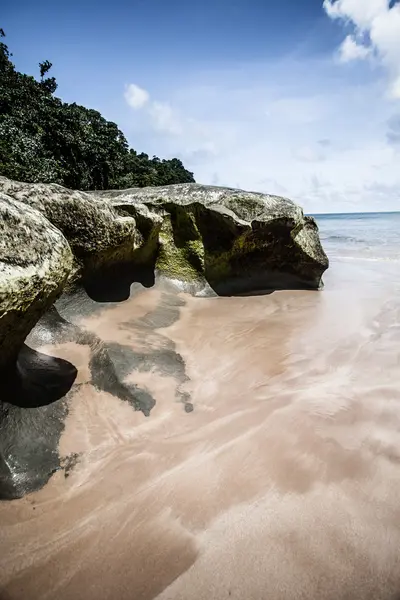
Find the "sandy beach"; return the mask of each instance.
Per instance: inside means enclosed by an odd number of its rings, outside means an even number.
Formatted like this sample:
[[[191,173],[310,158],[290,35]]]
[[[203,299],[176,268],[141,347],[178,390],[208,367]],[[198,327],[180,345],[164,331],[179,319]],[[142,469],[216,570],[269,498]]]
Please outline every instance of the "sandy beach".
[[[19,500],[0,502],[0,600],[243,600],[394,600],[400,598],[400,293],[398,264],[334,261],[326,274],[323,292],[289,291],[225,298],[198,298],[159,287],[144,289],[127,301],[99,309],[77,320],[77,324],[111,345],[120,345],[145,358],[132,369],[125,360],[123,381],[149,391],[156,403],[148,416],[92,383],[88,347],[70,342],[36,347],[41,352],[68,360],[79,368],[59,449],[69,466],[55,473],[44,488]]]

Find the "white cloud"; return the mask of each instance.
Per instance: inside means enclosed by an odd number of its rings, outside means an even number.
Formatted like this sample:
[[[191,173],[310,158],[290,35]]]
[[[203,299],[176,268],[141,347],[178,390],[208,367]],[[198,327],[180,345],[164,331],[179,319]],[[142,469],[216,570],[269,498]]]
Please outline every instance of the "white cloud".
[[[154,101],[149,105],[148,112],[152,120],[152,124],[158,131],[173,135],[181,135],[183,132],[183,126],[181,120],[169,104],[157,101]]]
[[[341,20],[346,24],[351,25],[354,29],[353,35],[347,36],[340,48],[340,55],[343,62],[372,56],[387,70],[389,77],[389,95],[394,99],[400,99],[400,5],[396,3],[390,6],[389,0],[324,0],[323,5],[326,12],[331,18]]]
[[[388,123],[387,139],[389,143],[400,148],[400,113],[392,116],[389,118]]]
[[[126,101],[130,107],[136,110],[144,107],[149,101],[149,95],[147,91],[132,83],[126,86],[126,89],[124,95]]]
[[[303,145],[298,147],[293,150],[293,155],[297,160],[305,162],[319,162],[325,160],[326,157],[323,151],[321,146],[316,144],[312,145]]]
[[[200,120],[185,116],[180,110],[172,107],[170,103],[164,101],[152,100],[149,92],[134,84],[129,84],[124,95],[126,101],[130,106],[136,110],[141,109],[144,117],[147,119],[147,124],[149,129],[167,139],[172,138],[179,138],[177,145],[179,149],[178,153],[183,153],[194,157],[209,156],[213,154],[215,150],[215,145],[211,139],[216,130],[210,131],[206,124]],[[133,94],[126,94],[130,90]]]
[[[135,84],[131,83],[126,86],[124,97],[128,105],[135,110],[146,109],[146,112],[150,119],[152,127],[156,130],[171,135],[181,135],[183,131],[182,123],[179,116],[168,103],[150,99],[150,95],[148,91]]]
[[[399,112],[384,95],[384,84],[375,69],[370,72],[370,78],[357,79],[331,57],[297,61],[292,57],[277,62],[232,66],[224,71],[210,70],[177,76],[165,77],[162,86],[155,72],[151,93],[146,92],[147,101],[140,106],[140,119],[132,112],[129,123],[121,124],[123,129],[130,129],[133,146],[162,157],[180,157],[199,182],[237,187],[287,196],[300,203],[307,212],[335,212],[400,209],[400,200],[396,190],[400,190],[398,122],[394,115]],[[370,23],[376,18],[376,11],[366,11],[365,22]],[[353,39],[359,44],[362,38],[358,32]]]
[[[400,74],[399,77],[393,79],[390,90],[390,96],[397,99],[400,98]]]
[[[328,15],[332,18],[342,19],[353,22],[358,28],[365,30],[370,28],[376,18],[388,9],[388,0],[324,0],[323,5]]]
[[[267,103],[267,107],[265,113],[271,120],[278,119],[284,119],[289,123],[308,124],[315,123],[322,120],[326,117],[327,109],[322,95],[307,93],[303,96],[298,95],[294,96],[282,96]]]
[[[345,39],[341,45],[339,49],[339,57],[340,61],[345,63],[353,60],[360,59],[364,59],[371,54],[371,48],[357,42],[353,35],[348,35]]]

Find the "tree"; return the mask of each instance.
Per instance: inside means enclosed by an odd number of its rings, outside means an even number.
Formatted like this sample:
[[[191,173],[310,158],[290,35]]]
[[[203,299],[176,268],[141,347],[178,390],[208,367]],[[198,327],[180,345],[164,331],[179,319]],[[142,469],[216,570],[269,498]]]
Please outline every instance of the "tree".
[[[39,63],[40,70],[40,74],[42,81],[44,76],[48,71],[49,71],[52,66],[52,63],[47,60],[43,61],[45,62]]]
[[[44,79],[44,75],[51,69],[52,63],[46,60],[39,64],[41,80],[41,84],[48,92],[52,94],[56,91],[57,87],[56,81],[54,77]]]
[[[40,80],[17,71],[10,59],[11,55],[6,44],[0,41],[0,174],[16,180],[31,182],[55,182],[71,188],[84,190],[132,187],[142,187],[148,185],[162,185],[194,181],[193,174],[185,169],[179,159],[161,160],[155,156],[151,159],[144,153],[139,154],[128,146],[127,140],[116,124],[108,121],[98,112],[73,103],[69,105],[53,95],[58,86],[54,77],[46,77],[53,64],[47,60],[39,63]],[[5,37],[4,31],[0,28],[0,40]]]

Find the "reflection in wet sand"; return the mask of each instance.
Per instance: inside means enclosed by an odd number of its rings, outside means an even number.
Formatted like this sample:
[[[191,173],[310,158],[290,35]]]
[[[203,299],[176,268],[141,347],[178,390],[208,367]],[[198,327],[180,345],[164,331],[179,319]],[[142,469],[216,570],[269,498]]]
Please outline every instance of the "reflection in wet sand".
[[[42,490],[15,501],[0,503],[0,597],[9,600],[153,600],[244,599],[393,600],[400,591],[400,308],[397,267],[363,270],[333,264],[323,293],[292,291],[263,296],[201,299],[161,289],[144,290],[124,303],[103,306],[78,322],[108,344],[127,346],[119,373],[125,384],[136,384],[156,400],[149,417],[92,383],[88,346],[67,342],[39,347],[39,351],[70,361],[79,369],[59,450],[61,456],[76,456],[76,466],[56,473]],[[190,413],[183,411],[182,398],[195,409]]]

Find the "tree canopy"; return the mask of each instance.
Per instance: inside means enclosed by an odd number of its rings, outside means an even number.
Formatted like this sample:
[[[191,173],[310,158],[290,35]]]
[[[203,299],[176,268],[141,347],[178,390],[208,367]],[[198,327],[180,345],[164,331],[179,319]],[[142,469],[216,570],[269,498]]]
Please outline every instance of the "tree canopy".
[[[138,153],[129,147],[125,136],[115,123],[107,121],[99,112],[73,103],[69,104],[54,96],[57,86],[55,78],[47,76],[53,64],[47,60],[39,64],[40,80],[17,71],[10,59],[11,55],[7,46],[2,40],[6,36],[0,28],[0,174],[15,180],[30,182],[54,182],[74,189],[89,190],[166,185],[176,183],[194,182],[193,173],[186,170],[179,159],[162,160],[155,156],[151,158],[145,153]]]

